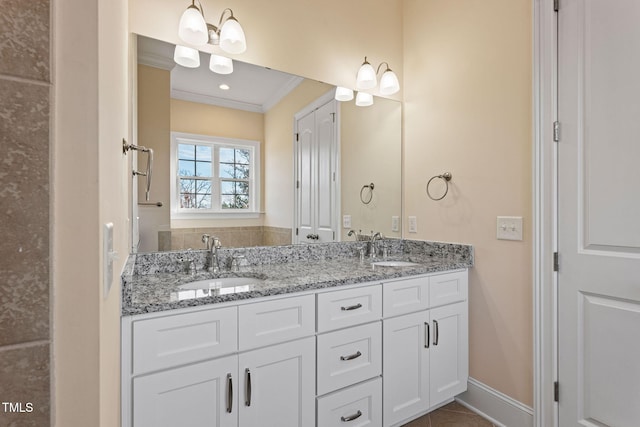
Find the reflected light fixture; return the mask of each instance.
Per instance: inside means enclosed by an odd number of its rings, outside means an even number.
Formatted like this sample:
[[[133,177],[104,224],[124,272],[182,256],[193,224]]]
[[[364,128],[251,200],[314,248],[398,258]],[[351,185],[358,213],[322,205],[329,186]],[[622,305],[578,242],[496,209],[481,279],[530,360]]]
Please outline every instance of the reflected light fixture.
[[[355,104],[358,106],[364,107],[373,105],[373,95],[365,92],[358,92],[356,96],[356,99]]]
[[[185,67],[192,68],[197,68],[200,64],[200,60],[199,51],[193,48],[177,45],[174,52],[174,61],[178,64]]]
[[[201,46],[206,44],[219,45],[222,50],[231,54],[239,54],[245,52],[247,47],[245,35],[241,26],[234,16],[233,11],[229,8],[224,9],[221,15],[217,26],[206,22],[202,5],[198,0],[199,5],[195,6],[195,0],[192,0],[192,4],[187,8],[180,18],[178,30],[178,35],[185,43],[197,46]],[[229,16],[225,17],[228,11]]]
[[[336,86],[335,99],[338,101],[343,101],[341,102],[353,100],[352,99],[354,98],[354,94],[353,90],[343,87],[338,86],[337,88]]]
[[[233,61],[229,58],[214,54],[211,54],[209,65],[210,70],[218,74],[231,74],[233,71]]]

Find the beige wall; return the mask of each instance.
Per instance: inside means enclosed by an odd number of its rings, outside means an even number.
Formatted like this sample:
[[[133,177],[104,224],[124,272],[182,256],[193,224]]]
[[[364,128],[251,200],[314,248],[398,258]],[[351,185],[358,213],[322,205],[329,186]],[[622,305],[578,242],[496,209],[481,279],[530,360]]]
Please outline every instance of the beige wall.
[[[230,138],[236,138],[261,142],[261,151],[265,150],[264,137],[264,118],[262,113],[250,112],[174,99],[171,99],[170,115],[171,123],[171,131]],[[171,220],[171,228],[194,228],[228,226],[253,226],[262,225],[262,217],[255,219],[234,219],[214,220],[206,219]],[[264,157],[262,155],[261,169],[262,181],[261,194],[264,195]],[[168,172],[169,164],[168,160],[163,166],[167,168],[166,175],[170,176]],[[264,196],[263,196],[260,204],[264,207]],[[165,151],[169,153],[169,144]]]
[[[352,215],[352,229],[361,230],[367,234],[372,230],[379,231],[386,237],[401,237],[401,231],[391,232],[391,216],[398,216],[401,220],[402,212],[401,188],[402,122],[401,103],[388,99],[376,98],[374,105],[365,108],[356,106],[354,102],[340,102],[341,140],[341,205],[342,215]],[[371,201],[367,204],[361,203],[360,194],[363,186],[374,182],[374,188]],[[342,229],[342,240],[352,240],[347,235],[349,229]],[[364,190],[362,196],[368,201],[369,190]]]
[[[68,1],[54,3],[54,102],[55,113],[52,185],[53,203],[52,251],[53,307],[54,425],[59,426],[119,426],[120,368],[120,293],[119,278],[129,247],[129,178],[128,158],[122,154],[122,138],[129,138],[127,1]],[[113,268],[114,278],[110,292],[104,298],[102,288],[102,225],[108,222],[114,223],[114,249],[119,255]]]
[[[404,177],[405,215],[417,215],[419,234],[404,234],[411,238],[470,243],[474,246],[476,263],[470,274],[470,376],[528,405],[532,405],[532,242],[531,238],[532,136],[532,5],[530,0],[449,1],[445,0],[405,0],[404,23],[405,138]],[[524,216],[524,242],[496,241],[496,219],[498,215]],[[430,201],[425,195],[424,187],[429,177],[446,171],[453,173],[449,195],[441,202]]]
[[[265,114],[265,146],[264,155],[265,191],[264,195],[265,207],[265,225],[276,227],[292,228],[293,224],[294,184],[294,149],[293,145],[294,115],[318,98],[331,90],[332,86],[316,81],[306,79]]]
[[[150,192],[149,203],[162,202],[163,207],[138,205],[140,222],[139,223],[140,230],[139,251],[145,252],[158,250],[158,230],[168,230],[170,223],[170,200],[169,196],[170,176],[169,171],[170,153],[169,149],[170,141],[170,71],[143,65],[137,65],[137,116],[138,144],[154,150],[154,163],[152,181]],[[146,179],[141,176],[138,180],[138,198],[139,202],[145,202]],[[138,153],[138,170],[144,171],[146,167],[147,157],[146,153]]]

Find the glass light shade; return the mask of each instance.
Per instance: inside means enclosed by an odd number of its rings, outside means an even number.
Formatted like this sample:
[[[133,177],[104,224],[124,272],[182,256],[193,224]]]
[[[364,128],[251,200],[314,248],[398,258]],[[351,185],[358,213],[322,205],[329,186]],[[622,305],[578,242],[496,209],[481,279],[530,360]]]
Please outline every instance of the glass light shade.
[[[174,53],[174,61],[178,64],[185,67],[192,68],[197,68],[200,64],[200,60],[199,51],[193,48],[177,45],[176,45]]]
[[[212,54],[210,58],[209,66],[210,70],[218,74],[231,74],[233,71],[233,61],[229,58],[213,54]]]
[[[337,87],[336,90],[335,94],[335,98],[337,101],[341,101],[343,101],[341,102],[353,100],[354,96],[353,90],[343,87]]]
[[[363,92],[358,92],[356,96],[356,100],[355,102],[357,106],[366,107],[364,106],[369,106],[373,105],[373,95]]]
[[[372,65],[368,63],[365,58],[365,64],[364,62],[358,71],[356,82],[356,88],[359,90],[364,90],[373,88],[377,85],[376,73]]]
[[[383,74],[380,81],[380,86],[379,90],[381,95],[391,95],[399,91],[400,87],[398,79],[395,73],[388,68]]]
[[[239,54],[245,52],[247,47],[246,42],[245,35],[243,30],[239,23],[234,17],[230,17],[225,21],[220,30],[220,45],[221,49],[228,53],[235,54]]]
[[[178,34],[181,40],[189,44],[196,45],[203,45],[207,43],[208,39],[208,32],[206,23],[198,8],[192,5],[182,14],[179,24]]]

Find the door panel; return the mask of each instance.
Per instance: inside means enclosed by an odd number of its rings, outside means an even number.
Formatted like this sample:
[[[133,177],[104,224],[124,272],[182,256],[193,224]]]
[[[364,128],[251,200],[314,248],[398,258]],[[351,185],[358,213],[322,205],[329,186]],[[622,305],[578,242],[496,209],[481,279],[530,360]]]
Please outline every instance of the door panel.
[[[637,77],[640,73],[640,2],[633,0],[562,0],[559,13],[558,118],[561,124],[561,139],[558,145],[558,243],[560,266],[558,277],[559,420],[561,426],[584,425],[637,426],[640,413],[636,402],[640,401],[640,370],[636,366],[640,358],[638,305],[640,300],[640,170],[640,81]]]
[[[298,241],[303,242],[307,240],[305,236],[314,232],[314,225],[315,221],[313,208],[316,204],[315,193],[313,190],[315,169],[314,164],[314,156],[313,152],[314,144],[315,120],[314,114],[312,113],[298,120],[298,139],[297,143],[298,157],[298,174],[299,188],[298,193],[299,197],[297,210],[298,216],[297,220],[298,224]]]
[[[317,135],[317,164],[318,168],[317,177],[318,199],[317,214],[317,233],[320,237],[319,242],[329,242],[335,239],[336,224],[335,203],[335,182],[334,178],[336,169],[335,162],[335,125],[334,121],[335,115],[335,102],[330,102],[321,107],[316,111]]]

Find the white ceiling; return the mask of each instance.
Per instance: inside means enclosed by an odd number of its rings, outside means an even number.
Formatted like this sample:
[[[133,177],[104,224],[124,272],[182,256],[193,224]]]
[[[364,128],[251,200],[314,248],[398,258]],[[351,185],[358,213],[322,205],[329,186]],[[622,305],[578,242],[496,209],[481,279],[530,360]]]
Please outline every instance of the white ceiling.
[[[209,70],[209,53],[200,52],[200,68],[187,68],[176,64],[173,60],[174,45],[142,36],[138,36],[138,63],[164,69],[170,70],[171,78],[171,97],[184,100],[256,112],[266,112],[303,81],[301,77],[233,60],[234,73],[226,75],[216,74]],[[220,90],[219,85],[224,83],[230,86],[229,90]]]

